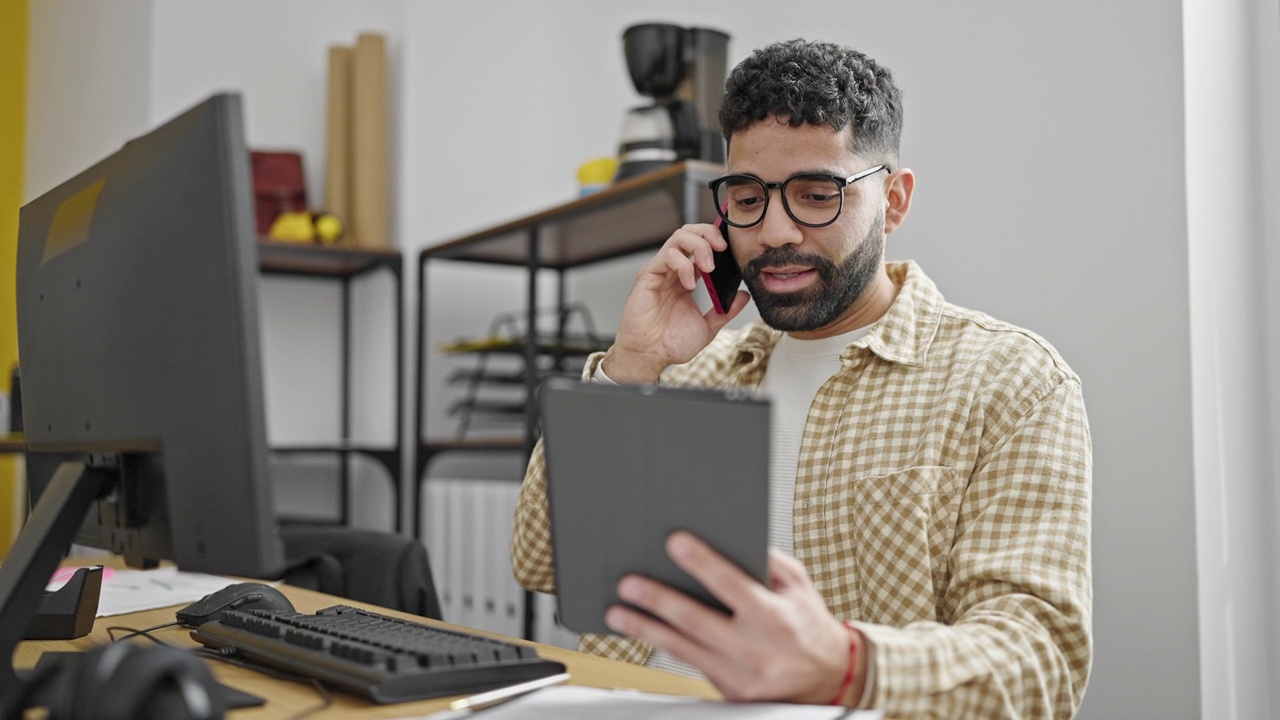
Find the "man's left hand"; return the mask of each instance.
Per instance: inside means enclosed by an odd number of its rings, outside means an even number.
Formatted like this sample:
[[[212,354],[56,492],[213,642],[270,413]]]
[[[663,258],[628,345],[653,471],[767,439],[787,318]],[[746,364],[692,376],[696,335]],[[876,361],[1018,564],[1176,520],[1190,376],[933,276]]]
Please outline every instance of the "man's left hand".
[[[694,535],[678,531],[669,537],[666,548],[673,561],[733,612],[729,616],[657,581],[629,574],[617,586],[621,599],[654,615],[658,620],[621,605],[610,608],[605,618],[610,628],[663,650],[698,669],[731,701],[772,700],[827,704],[840,691],[851,661],[855,662],[853,687],[843,700],[860,698],[865,664],[865,642],[859,642],[859,658],[850,658],[848,630],[831,614],[799,561],[773,549],[769,549],[768,572],[770,588],[762,585]]]

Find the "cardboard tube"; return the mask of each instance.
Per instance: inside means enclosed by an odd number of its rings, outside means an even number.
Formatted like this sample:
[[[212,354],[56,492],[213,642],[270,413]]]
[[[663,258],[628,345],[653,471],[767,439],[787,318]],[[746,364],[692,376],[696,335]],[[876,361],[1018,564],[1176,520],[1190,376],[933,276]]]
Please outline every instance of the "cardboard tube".
[[[351,123],[352,103],[351,94],[352,48],[343,46],[330,46],[328,57],[327,98],[326,115],[326,161],[324,209],[332,213],[349,226],[351,219],[352,194],[351,190],[352,130]],[[343,243],[351,243],[355,233],[351,232]]]
[[[365,33],[358,36],[353,58],[352,124],[353,150],[352,226],[358,244],[365,247],[386,248],[389,244],[388,112],[388,82],[385,38],[377,34]]]

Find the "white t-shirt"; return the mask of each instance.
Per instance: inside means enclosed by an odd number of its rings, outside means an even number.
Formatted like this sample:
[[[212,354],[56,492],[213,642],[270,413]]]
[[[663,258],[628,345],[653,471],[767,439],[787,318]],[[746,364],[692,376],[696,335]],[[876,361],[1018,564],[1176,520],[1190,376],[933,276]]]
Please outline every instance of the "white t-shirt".
[[[817,391],[841,366],[840,354],[844,347],[866,335],[870,326],[828,338],[801,340],[784,333],[773,351],[760,387],[761,394],[771,400],[770,487],[770,506],[769,531],[770,545],[789,555],[794,555],[792,517],[795,481],[800,447],[809,411]]]

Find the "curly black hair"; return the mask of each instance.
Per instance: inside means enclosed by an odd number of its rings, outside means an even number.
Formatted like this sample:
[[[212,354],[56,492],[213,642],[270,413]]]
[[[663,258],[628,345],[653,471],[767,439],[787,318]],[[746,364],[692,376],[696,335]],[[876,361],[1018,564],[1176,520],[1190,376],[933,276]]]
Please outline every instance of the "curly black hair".
[[[725,140],[730,140],[732,134],[770,116],[797,128],[806,123],[814,125],[828,124],[837,131],[852,123],[853,129],[852,151],[865,157],[897,160],[902,123],[902,98],[889,70],[859,51],[831,43],[794,39],[773,43],[757,50],[733,69],[726,81],[719,119]]]

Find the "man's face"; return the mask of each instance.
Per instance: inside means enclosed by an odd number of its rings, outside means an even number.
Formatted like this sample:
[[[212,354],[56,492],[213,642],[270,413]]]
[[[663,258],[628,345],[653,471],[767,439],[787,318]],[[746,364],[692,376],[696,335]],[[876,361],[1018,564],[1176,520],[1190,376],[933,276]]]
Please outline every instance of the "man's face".
[[[796,223],[784,209],[780,192],[771,189],[765,218],[750,228],[731,228],[732,249],[762,319],[773,328],[790,332],[808,332],[825,328],[847,314],[872,281],[882,264],[885,233],[882,175],[873,175],[844,189],[844,208],[833,224],[815,229]],[[733,135],[729,150],[729,173],[753,175],[767,182],[781,182],[798,173],[823,173],[845,178],[876,164],[856,157],[849,149],[851,127],[838,132],[827,126],[787,126],[769,117]]]

